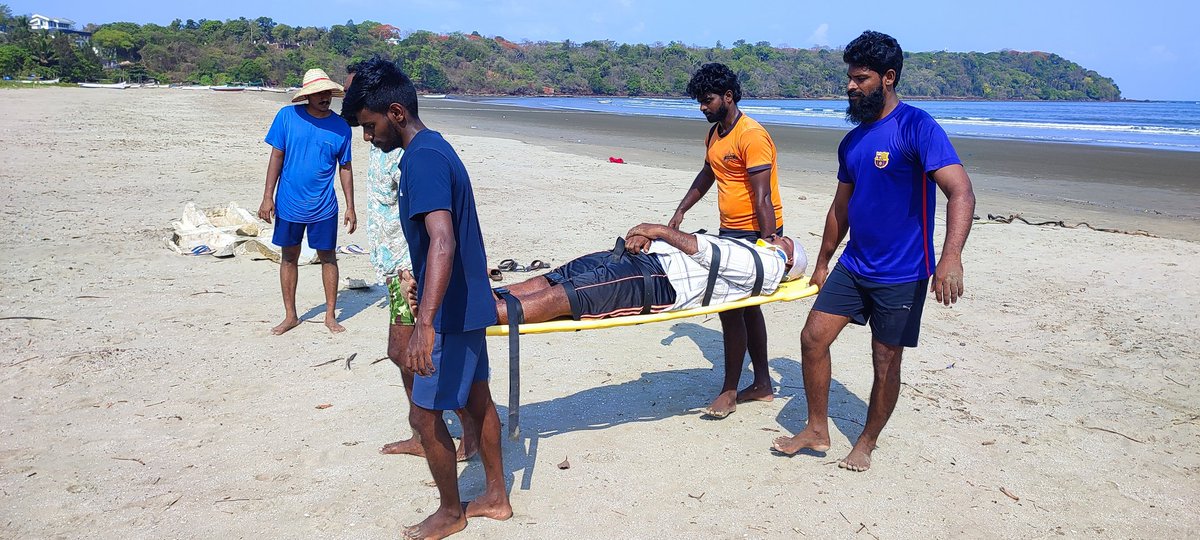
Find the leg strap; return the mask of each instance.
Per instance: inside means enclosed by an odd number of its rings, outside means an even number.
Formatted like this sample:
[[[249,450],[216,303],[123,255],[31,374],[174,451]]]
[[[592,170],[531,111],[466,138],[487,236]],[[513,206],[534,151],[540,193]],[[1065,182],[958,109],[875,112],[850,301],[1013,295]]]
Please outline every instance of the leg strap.
[[[499,297],[505,300],[508,322],[510,383],[509,388],[508,433],[510,440],[516,440],[519,435],[520,377],[520,349],[519,345],[520,337],[519,327],[523,320],[523,309],[519,300],[506,289],[502,288],[493,289]]]

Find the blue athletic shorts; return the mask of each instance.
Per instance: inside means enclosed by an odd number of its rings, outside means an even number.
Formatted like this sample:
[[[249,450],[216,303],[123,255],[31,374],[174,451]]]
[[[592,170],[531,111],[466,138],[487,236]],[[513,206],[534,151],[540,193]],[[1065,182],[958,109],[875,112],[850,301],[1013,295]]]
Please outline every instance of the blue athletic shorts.
[[[432,355],[432,360],[435,370],[430,376],[414,376],[412,392],[412,400],[416,405],[429,410],[455,410],[466,406],[471,387],[476,382],[488,380],[490,371],[485,339],[486,328],[462,333],[448,334],[436,333]]]
[[[299,246],[306,229],[308,234],[308,244],[310,248],[317,250],[335,250],[338,224],[338,215],[333,216],[317,223],[299,223],[291,222],[276,216],[272,242],[276,245],[282,247]]]
[[[880,342],[888,345],[910,347],[917,346],[923,307],[928,288],[928,279],[904,283],[890,284],[873,282],[855,275],[838,262],[821,288],[812,310],[849,317],[855,324],[864,325],[869,322],[873,337]]]
[[[551,285],[562,285],[566,292],[574,320],[595,319],[640,314],[648,301],[651,313],[662,312],[673,306],[676,300],[676,294],[657,255],[641,253],[625,253],[614,259],[611,252],[598,252],[577,258],[555,269],[544,276]]]

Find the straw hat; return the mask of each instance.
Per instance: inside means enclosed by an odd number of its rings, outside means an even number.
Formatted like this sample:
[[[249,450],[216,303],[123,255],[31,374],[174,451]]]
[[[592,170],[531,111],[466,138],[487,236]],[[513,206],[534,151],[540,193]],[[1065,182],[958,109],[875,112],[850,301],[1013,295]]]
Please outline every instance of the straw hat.
[[[301,88],[292,99],[293,103],[305,100],[309,95],[332,90],[334,97],[344,97],[344,88],[339,84],[332,81],[322,69],[314,68],[305,72],[303,79],[303,84]]]

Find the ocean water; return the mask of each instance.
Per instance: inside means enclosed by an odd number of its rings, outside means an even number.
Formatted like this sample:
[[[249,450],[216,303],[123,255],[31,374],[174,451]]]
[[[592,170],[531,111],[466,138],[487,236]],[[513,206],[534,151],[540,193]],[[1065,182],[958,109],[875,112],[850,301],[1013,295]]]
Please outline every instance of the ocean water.
[[[1030,102],[932,101],[904,100],[932,114],[950,135],[964,137],[1010,139],[1196,152],[1200,152],[1200,102]],[[703,119],[696,103],[690,99],[566,97],[491,98],[485,102],[533,108],[602,112],[606,113]],[[848,130],[853,126],[844,120],[846,102],[842,100],[775,100],[743,99],[739,105],[744,112],[763,123]]]

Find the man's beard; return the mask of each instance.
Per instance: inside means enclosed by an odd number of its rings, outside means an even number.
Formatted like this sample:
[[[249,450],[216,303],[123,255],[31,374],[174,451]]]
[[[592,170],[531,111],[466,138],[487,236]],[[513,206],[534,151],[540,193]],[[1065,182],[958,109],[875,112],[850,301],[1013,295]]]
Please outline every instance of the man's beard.
[[[864,94],[860,92],[849,93],[850,95],[858,96],[858,99],[849,99],[849,103],[846,111],[846,120],[855,125],[872,122],[878,119],[884,108],[886,103],[882,85],[873,92],[869,94]]]
[[[402,140],[401,130],[399,128],[389,117],[387,120],[388,134],[388,138],[375,145],[376,147],[385,152],[390,152],[400,147]]]
[[[710,113],[705,113],[706,119],[709,123],[714,123],[722,121],[728,114],[728,108],[723,102],[718,110],[714,112]]]

